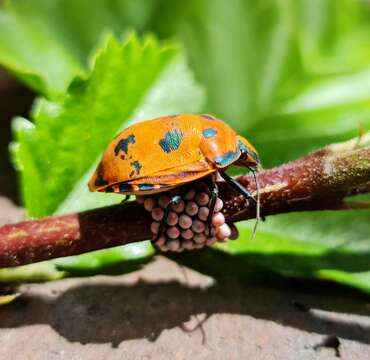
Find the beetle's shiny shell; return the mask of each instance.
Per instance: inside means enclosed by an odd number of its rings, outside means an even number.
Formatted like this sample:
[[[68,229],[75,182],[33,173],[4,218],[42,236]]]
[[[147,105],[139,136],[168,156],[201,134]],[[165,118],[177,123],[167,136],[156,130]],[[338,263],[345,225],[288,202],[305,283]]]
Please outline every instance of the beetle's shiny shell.
[[[241,139],[245,147],[255,150],[245,139],[240,137],[225,123],[209,115],[198,115],[183,114],[162,117],[137,123],[122,131],[109,145],[97,169],[89,182],[90,191],[117,192],[127,194],[146,194],[164,191],[205,176],[227,167],[238,160],[240,156],[239,144]]]

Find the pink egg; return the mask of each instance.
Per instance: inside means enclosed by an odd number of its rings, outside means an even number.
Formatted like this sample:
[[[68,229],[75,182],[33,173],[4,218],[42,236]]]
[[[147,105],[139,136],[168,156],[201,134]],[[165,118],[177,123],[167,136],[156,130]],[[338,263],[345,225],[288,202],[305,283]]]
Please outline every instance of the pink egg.
[[[218,226],[217,235],[218,239],[223,240],[227,239],[231,234],[231,232],[230,227],[226,224],[224,224],[219,227]]]
[[[225,218],[223,214],[218,212],[219,213],[214,214],[212,218],[212,222],[213,226],[218,227],[224,224],[225,222]]]
[[[167,207],[170,201],[170,197],[166,195],[161,195],[159,198],[158,202],[161,208],[163,208],[163,209]]]
[[[223,206],[223,201],[219,198],[217,198],[215,205],[215,207],[214,212],[216,213],[222,210]]]
[[[181,231],[181,236],[185,239],[189,240],[193,238],[194,234],[192,230],[188,229],[184,230]]]
[[[195,202],[191,201],[190,201],[186,204],[185,211],[188,215],[193,216],[198,213],[198,206]]]
[[[208,204],[209,200],[209,195],[204,192],[200,192],[196,194],[195,199],[196,203],[200,206],[204,206]]]
[[[196,233],[200,233],[204,232],[205,228],[205,223],[197,219],[196,218],[193,222],[191,229]]]
[[[205,244],[207,239],[205,235],[203,234],[196,234],[193,239],[196,244]]]
[[[155,242],[155,243],[157,246],[161,246],[165,244],[166,242],[166,240],[165,235],[164,237],[163,235],[159,237]]]
[[[179,240],[170,240],[168,241],[167,242],[167,246],[168,250],[172,251],[176,251],[180,248],[180,244]]]
[[[161,221],[163,217],[164,213],[162,209],[160,208],[154,208],[151,213],[153,219],[157,221]]]
[[[203,221],[207,221],[209,213],[209,208],[205,207],[201,207],[198,212],[198,218]]]
[[[170,237],[172,239],[177,239],[180,235],[180,230],[175,226],[171,227],[169,227],[166,232],[169,238]]]
[[[159,229],[160,225],[160,223],[155,221],[151,223],[151,232],[154,234],[158,234]]]
[[[194,249],[194,243],[192,241],[188,240],[184,240],[182,243],[182,247],[185,249],[190,250]]]
[[[181,228],[186,229],[190,228],[192,225],[192,220],[190,216],[183,214],[179,216],[179,224]]]
[[[147,197],[144,201],[144,208],[149,212],[151,212],[154,208],[156,204],[156,200],[155,199],[151,197]]]
[[[179,203],[173,206],[173,210],[177,213],[181,213],[183,212],[185,208],[185,204],[183,200],[180,200]]]
[[[167,224],[171,226],[173,226],[177,224],[178,222],[178,215],[174,212],[170,211],[172,212],[169,212],[167,220]]]

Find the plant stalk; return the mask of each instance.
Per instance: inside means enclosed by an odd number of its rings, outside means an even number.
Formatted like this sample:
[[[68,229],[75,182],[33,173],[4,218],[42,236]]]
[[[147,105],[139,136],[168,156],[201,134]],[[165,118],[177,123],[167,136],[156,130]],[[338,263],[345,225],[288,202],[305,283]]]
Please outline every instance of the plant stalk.
[[[369,203],[346,202],[347,196],[370,193],[370,132],[360,138],[338,144],[334,144],[300,159],[272,169],[264,170],[258,173],[262,214],[264,216],[297,211],[304,211],[358,209],[369,209]],[[18,266],[60,257],[74,255],[105,248],[151,239],[150,227],[151,219],[143,207],[135,202],[77,213],[6,225],[0,228],[0,268]],[[256,216],[255,204],[250,203],[224,182],[219,182],[220,196],[224,203],[224,212],[227,222],[235,222],[250,219]],[[256,185],[252,175],[237,176],[237,180],[251,192],[256,192]]]

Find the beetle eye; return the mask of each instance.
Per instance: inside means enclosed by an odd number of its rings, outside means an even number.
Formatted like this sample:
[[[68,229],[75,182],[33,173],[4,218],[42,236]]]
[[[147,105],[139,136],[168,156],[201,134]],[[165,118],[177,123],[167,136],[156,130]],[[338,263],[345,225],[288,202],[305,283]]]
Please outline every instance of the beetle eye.
[[[238,144],[239,150],[240,150],[242,154],[244,154],[248,153],[249,149],[246,144],[245,144],[240,140],[238,140]]]
[[[260,161],[258,156],[255,152],[250,149],[248,149],[247,154],[251,157],[257,162],[255,163],[259,163]]]
[[[238,146],[241,153],[246,156],[253,159],[256,163],[259,163],[259,158],[256,152],[255,152],[249,147],[240,140],[238,142]]]

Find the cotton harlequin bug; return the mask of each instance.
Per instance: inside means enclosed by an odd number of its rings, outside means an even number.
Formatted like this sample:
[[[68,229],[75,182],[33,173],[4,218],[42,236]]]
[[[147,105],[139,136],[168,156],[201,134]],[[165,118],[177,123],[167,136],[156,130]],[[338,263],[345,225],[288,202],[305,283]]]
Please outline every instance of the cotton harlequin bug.
[[[88,184],[90,191],[109,192],[114,192],[126,195],[142,195],[158,193],[172,189],[201,178],[206,178],[218,172],[231,186],[250,200],[257,203],[251,194],[240,184],[224,172],[232,164],[244,166],[254,171],[259,163],[257,151],[246,139],[235,133],[233,129],[220,120],[210,115],[198,115],[183,114],[162,117],[137,123],[122,131],[110,144],[104,154],[100,163]],[[208,179],[212,200],[217,198],[217,188],[214,182]],[[178,197],[174,196],[167,209],[161,228],[162,231],[170,207],[178,201]],[[214,200],[210,213],[211,218],[214,205]]]

